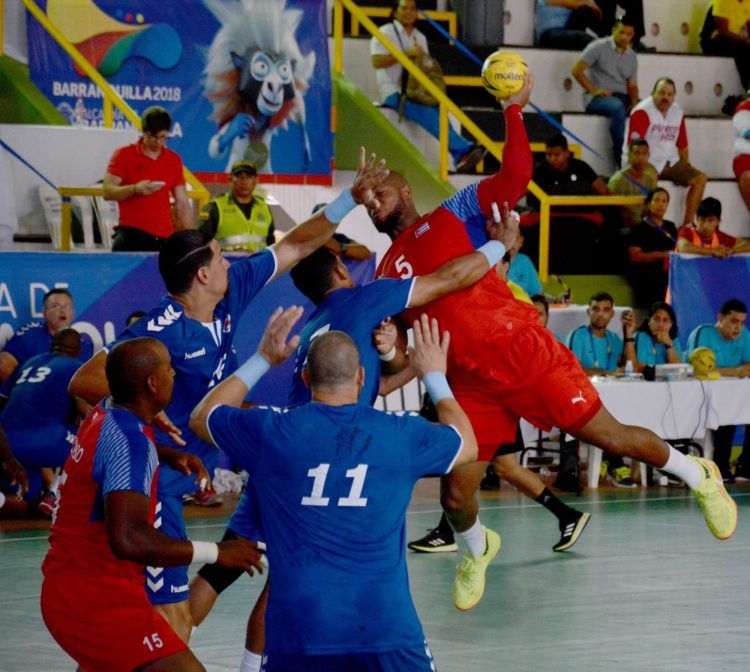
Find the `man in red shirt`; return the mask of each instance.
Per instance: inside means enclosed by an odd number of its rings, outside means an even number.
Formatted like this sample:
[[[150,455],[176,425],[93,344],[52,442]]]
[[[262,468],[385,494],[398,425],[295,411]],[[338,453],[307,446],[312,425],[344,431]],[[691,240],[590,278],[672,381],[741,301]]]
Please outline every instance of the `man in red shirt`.
[[[750,241],[736,238],[719,230],[721,220],[722,208],[721,203],[717,198],[709,197],[700,202],[697,212],[697,223],[696,227],[684,226],[679,229],[677,240],[677,251],[680,252],[725,258],[737,252],[750,252]]]
[[[120,215],[113,241],[113,251],[158,251],[166,238],[176,230],[191,229],[194,223],[193,210],[186,193],[182,162],[178,154],[166,147],[171,121],[169,113],[161,107],[150,107],[143,114],[141,120],[143,135],[138,141],[115,151],[108,166],[103,182],[104,198],[118,202]],[[170,194],[174,197],[177,221],[173,221]]]
[[[519,416],[544,430],[556,427],[613,455],[629,456],[679,476],[693,488],[713,535],[723,540],[736,530],[737,508],[724,488],[718,468],[710,461],[684,456],[647,429],[619,424],[603,406],[597,392],[573,354],[539,323],[537,309],[516,300],[497,274],[489,273],[477,284],[419,308],[450,331],[451,345],[448,355],[448,377],[455,396],[470,419],[479,445],[478,462],[463,465],[442,479],[441,502],[452,526],[469,549],[457,571],[453,591],[455,607],[462,610],[472,609],[483,596],[486,567],[500,550],[500,536],[479,524],[475,492],[498,445],[513,443]],[[405,278],[428,273],[456,256],[463,255],[486,240],[484,221],[493,215],[493,203],[514,206],[532,175],[532,159],[521,111],[530,98],[532,81],[530,75],[523,89],[506,100],[505,118],[506,140],[500,172],[462,190],[423,217],[414,206],[411,188],[402,176],[392,172],[374,192],[375,200],[367,211],[375,227],[394,241],[379,265],[378,276]],[[415,316],[406,310],[404,315],[410,322]]]
[[[205,670],[169,624],[149,602],[144,585],[144,565],[177,566],[192,562],[208,562],[251,572],[253,567],[262,571],[256,543],[239,540],[216,543],[173,539],[154,528],[159,458],[174,468],[200,473],[200,461],[172,448],[160,447],[157,455],[151,423],[170,401],[175,373],[166,346],[152,338],[136,338],[115,345],[106,358],[106,374],[112,395],[99,403],[87,416],[72,447],[61,480],[60,503],[51,529],[50,548],[41,567],[44,575],[41,596],[41,610],[47,628],[61,647],[84,669],[123,672],[134,670],[176,670],[198,672]]]

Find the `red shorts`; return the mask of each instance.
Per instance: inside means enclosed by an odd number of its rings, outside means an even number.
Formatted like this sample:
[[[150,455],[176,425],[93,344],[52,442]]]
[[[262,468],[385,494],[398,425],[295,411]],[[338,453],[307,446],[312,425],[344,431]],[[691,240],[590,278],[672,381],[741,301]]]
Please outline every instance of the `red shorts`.
[[[746,172],[750,171],[750,155],[746,154],[742,154],[734,157],[733,164],[733,169],[737,180],[739,180],[742,174]]]
[[[501,368],[505,383],[481,374],[478,370],[466,377],[449,373],[451,386],[456,398],[470,419],[479,447],[478,461],[490,461],[499,445],[514,443],[519,417],[523,418],[545,431],[555,427],[573,434],[590,421],[602,406],[598,393],[573,354],[548,329],[529,326],[516,330],[512,337],[505,339],[498,351],[502,361],[493,368]]]
[[[144,586],[116,577],[91,577],[71,572],[63,572],[43,579],[41,602],[42,615],[49,632],[61,647],[85,670],[106,670],[110,672],[127,672],[151,662],[183,651],[188,648],[163,617],[157,613],[147,598]]]

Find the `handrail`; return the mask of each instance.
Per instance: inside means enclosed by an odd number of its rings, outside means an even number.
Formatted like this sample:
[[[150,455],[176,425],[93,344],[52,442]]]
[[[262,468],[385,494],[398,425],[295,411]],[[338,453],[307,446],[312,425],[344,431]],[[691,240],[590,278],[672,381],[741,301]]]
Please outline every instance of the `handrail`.
[[[542,195],[534,194],[539,198],[540,204],[539,266],[539,276],[542,283],[546,282],[549,276],[549,253],[551,205],[565,206],[586,205],[603,206],[626,205],[635,205],[644,204],[645,196],[571,196],[549,195],[542,191],[533,181],[530,185],[536,187]]]
[[[453,38],[457,37],[457,18],[455,12],[449,11],[425,10],[425,14],[430,18],[436,21],[445,21],[448,25],[448,32]],[[363,13],[368,17],[387,18],[391,15],[392,9],[387,7],[381,7],[359,6]],[[356,16],[352,15],[351,32],[351,36],[355,37],[359,35],[360,21]]]
[[[58,186],[57,190],[61,197],[62,202],[61,215],[61,251],[71,251],[71,246],[72,203],[70,199],[74,196],[104,196],[103,187],[88,187]],[[186,190],[187,197],[198,201],[199,209],[201,208],[208,202],[210,195],[206,190],[199,191],[193,190]]]
[[[130,122],[141,132],[140,118],[122,97],[109,84],[106,80],[48,18],[34,0],[21,0],[28,11],[73,60],[78,67],[99,87],[103,95],[103,116],[105,128],[112,128],[114,120],[113,107],[117,107]],[[195,192],[203,191],[208,198],[208,192],[203,185],[187,168],[183,166],[183,173],[186,180],[193,188]]]

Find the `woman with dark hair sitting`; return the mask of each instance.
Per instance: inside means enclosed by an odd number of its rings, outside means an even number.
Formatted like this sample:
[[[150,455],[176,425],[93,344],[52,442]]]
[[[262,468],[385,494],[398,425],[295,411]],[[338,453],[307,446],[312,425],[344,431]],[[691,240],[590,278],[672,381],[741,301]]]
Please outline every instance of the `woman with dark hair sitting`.
[[[667,302],[657,301],[651,306],[648,316],[635,334],[636,362],[634,366],[635,371],[639,372],[648,366],[669,363],[680,363],[684,361],[681,342],[678,337],[678,330],[676,316],[673,309]]]
[[[669,193],[660,186],[648,193],[646,200],[644,218],[632,229],[627,244],[627,262],[626,273],[634,291],[635,304],[637,308],[647,309],[656,301],[664,301],[668,283],[669,255],[676,247],[677,230],[674,223],[664,219],[670,200]]]

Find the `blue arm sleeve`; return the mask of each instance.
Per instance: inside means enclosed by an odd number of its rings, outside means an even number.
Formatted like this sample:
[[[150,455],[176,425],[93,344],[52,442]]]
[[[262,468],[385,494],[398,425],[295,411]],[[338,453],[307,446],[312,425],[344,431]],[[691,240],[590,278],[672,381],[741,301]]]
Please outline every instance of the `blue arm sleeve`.
[[[416,480],[430,474],[446,474],[452,466],[462,446],[462,439],[458,433],[453,427],[431,423],[420,417],[402,416],[399,420],[404,430],[400,435],[409,437],[409,447],[411,454],[412,477]]]
[[[93,468],[93,477],[100,485],[104,496],[113,491],[127,490],[150,496],[151,484],[158,462],[155,449],[144,434],[128,429],[124,429],[118,424],[113,416],[109,415],[103,422],[97,445]]]
[[[250,473],[255,473],[260,453],[259,448],[262,435],[262,430],[267,414],[275,412],[268,409],[240,409],[222,405],[214,408],[210,413],[207,420],[207,426],[214,444]]]
[[[277,266],[275,253],[269,248],[248,257],[232,263],[229,270],[229,295],[233,310],[237,310],[241,313],[262,288],[269,282],[276,272]]]
[[[373,318],[372,322],[376,324],[387,317],[398,314],[407,307],[411,295],[414,279],[402,280],[383,278],[368,283],[356,289],[356,298],[358,309],[358,314]]]

